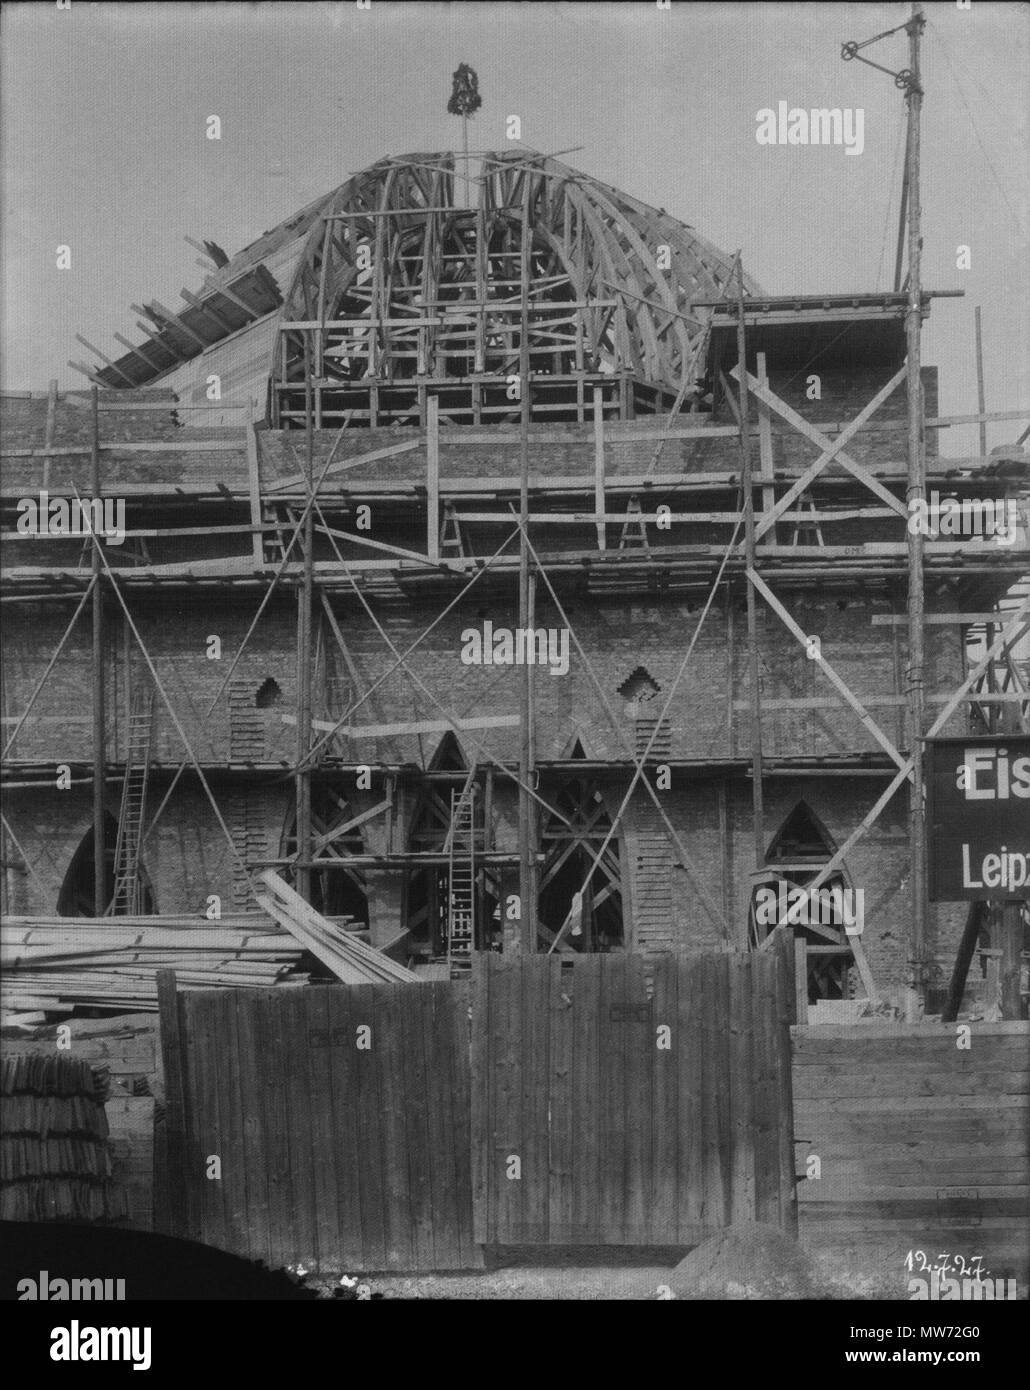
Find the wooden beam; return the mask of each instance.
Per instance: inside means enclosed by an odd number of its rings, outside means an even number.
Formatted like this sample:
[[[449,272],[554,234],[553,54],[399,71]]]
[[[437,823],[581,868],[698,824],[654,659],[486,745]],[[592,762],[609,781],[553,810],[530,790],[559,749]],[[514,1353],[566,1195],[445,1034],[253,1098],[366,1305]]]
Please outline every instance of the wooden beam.
[[[328,833],[315,837],[312,843],[312,851],[313,855],[317,854],[328,845],[336,840],[386,811],[392,808],[392,799],[387,797],[375,806],[353,817],[345,823],[334,828]]]
[[[340,472],[344,471],[386,458],[393,457],[420,449],[423,441],[417,439],[373,450],[359,456],[355,456],[332,463],[324,472],[324,477],[332,476]],[[266,490],[270,493],[277,493],[304,483],[305,479],[303,474],[297,474],[270,484]]]
[[[332,732],[357,739],[450,732],[460,732],[481,729],[508,728],[517,727],[520,723],[519,715],[495,715],[460,719],[428,720],[358,726],[338,726],[334,722],[312,719],[312,727],[322,732]],[[296,724],[296,717],[285,713],[280,716],[283,723],[292,726]]]
[[[252,552],[255,568],[262,568],[264,564],[263,524],[261,496],[259,446],[256,425],[252,422],[247,426],[246,439],[248,470],[248,482],[251,525],[257,528],[252,535]]]
[[[136,384],[121,368],[80,334],[75,334],[76,341],[92,352],[131,387],[135,388]]]
[[[603,394],[601,388],[594,386],[593,391],[594,480],[595,519],[598,548],[600,552],[606,550],[605,481],[605,446],[603,412]]]
[[[440,511],[439,430],[439,398],[434,394],[427,398],[426,445],[427,485],[427,557],[436,562],[440,557]]]

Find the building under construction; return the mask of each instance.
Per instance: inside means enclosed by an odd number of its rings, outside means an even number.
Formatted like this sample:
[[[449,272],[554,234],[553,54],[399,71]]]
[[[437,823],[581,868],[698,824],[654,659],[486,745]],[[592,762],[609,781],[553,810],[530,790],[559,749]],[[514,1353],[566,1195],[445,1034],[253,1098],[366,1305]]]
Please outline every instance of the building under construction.
[[[124,971],[99,918],[190,933],[186,983],[205,983],[204,931],[223,949],[209,983],[270,983],[290,968],[326,975],[328,932],[425,981],[460,981],[476,955],[631,958],[761,952],[777,925],[755,910],[757,890],[785,884],[862,891],[859,931],[839,917],[788,927],[797,1022],[941,1014],[1019,1018],[1019,941],[999,940],[986,907],[927,901],[919,736],[1027,732],[1030,695],[1012,649],[1029,620],[1017,583],[1030,562],[1026,528],[1007,546],[989,534],[913,536],[908,498],[935,490],[977,507],[1027,498],[1024,449],[942,459],[941,431],[970,419],[938,415],[936,373],[911,351],[922,319],[948,290],[768,298],[740,264],[684,223],[553,159],[520,151],[460,157],[427,152],[380,160],[232,256],[202,241],[204,280],[174,307],[145,303],[119,354],[76,364],[93,386],[4,399],[4,907],[18,929],[8,1007],[47,1022],[70,1010],[154,1007],[153,970]],[[314,909],[291,964],[265,944],[248,965],[225,936],[278,902]],[[120,535],[62,534],[53,498],[123,503]],[[93,951],[52,948],[67,917],[92,918]],[[156,964],[176,965],[171,939],[154,943]]]

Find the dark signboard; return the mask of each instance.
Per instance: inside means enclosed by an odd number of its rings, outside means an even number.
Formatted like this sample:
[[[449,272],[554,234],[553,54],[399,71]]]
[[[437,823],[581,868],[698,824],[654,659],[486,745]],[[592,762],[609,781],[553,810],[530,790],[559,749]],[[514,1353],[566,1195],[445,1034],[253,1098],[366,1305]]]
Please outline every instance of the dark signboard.
[[[925,761],[929,888],[930,901],[1027,899],[1030,895],[1030,737],[995,735],[927,740]]]

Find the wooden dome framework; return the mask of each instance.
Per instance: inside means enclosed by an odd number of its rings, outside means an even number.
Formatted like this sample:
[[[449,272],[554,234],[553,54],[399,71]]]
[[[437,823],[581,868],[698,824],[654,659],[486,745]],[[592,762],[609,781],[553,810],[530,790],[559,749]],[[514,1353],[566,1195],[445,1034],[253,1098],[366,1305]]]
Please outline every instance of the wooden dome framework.
[[[340,186],[312,227],[282,311],[272,373],[272,418],[277,427],[303,423],[310,377],[316,426],[424,423],[427,394],[437,395],[443,419],[457,424],[518,420],[523,319],[527,330],[531,414],[538,419],[582,421],[594,387],[601,387],[607,408],[621,418],[665,410],[696,382],[709,309],[692,310],[693,301],[720,298],[732,273],[732,261],[677,220],[545,156],[520,152],[481,155],[468,202],[451,153],[410,155],[381,161]]]

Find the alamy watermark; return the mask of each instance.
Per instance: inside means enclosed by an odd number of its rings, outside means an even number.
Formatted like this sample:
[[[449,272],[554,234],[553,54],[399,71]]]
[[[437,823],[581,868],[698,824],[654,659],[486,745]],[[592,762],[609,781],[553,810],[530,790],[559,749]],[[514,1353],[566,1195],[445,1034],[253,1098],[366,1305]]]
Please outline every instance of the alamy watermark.
[[[864,149],[864,108],[817,108],[809,110],[789,107],[788,101],[780,100],[776,109],[764,108],[756,112],[756,142],[765,145],[844,145],[846,155],[860,155]]]
[[[993,537],[998,544],[1014,545],[1025,522],[1018,502],[1012,498],[958,498],[952,495],[943,496],[934,489],[927,498],[911,498],[908,504],[908,532],[933,538],[944,537]]]
[[[18,517],[15,529],[19,535],[33,536],[88,537],[94,534],[117,546],[125,540],[125,500],[121,498],[87,498],[55,496],[42,490],[36,498],[23,496],[17,503]]]
[[[764,926],[843,926],[847,935],[861,935],[864,929],[864,890],[838,886],[809,888],[790,884],[782,880],[775,886],[760,886],[755,893],[754,907],[756,924]]]
[[[567,628],[551,628],[511,629],[504,627],[496,627],[488,620],[483,623],[482,631],[471,627],[462,631],[461,662],[466,665],[547,665],[552,676],[563,676],[569,671],[569,632]]]

